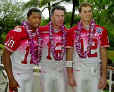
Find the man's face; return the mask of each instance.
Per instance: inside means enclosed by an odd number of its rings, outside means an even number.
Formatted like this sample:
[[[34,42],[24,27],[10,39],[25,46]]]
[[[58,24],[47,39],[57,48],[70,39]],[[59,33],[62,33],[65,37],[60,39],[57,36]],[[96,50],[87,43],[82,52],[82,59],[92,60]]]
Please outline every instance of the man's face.
[[[92,18],[92,8],[89,6],[85,7],[82,7],[81,10],[80,14],[81,20],[86,22],[90,22]]]
[[[59,27],[63,25],[64,21],[64,11],[62,10],[57,10],[57,8],[54,12],[54,13],[51,18],[52,18],[52,21],[55,26],[59,26]]]
[[[28,21],[30,24],[32,28],[38,28],[39,24],[40,26],[41,21],[41,17],[40,13],[35,12],[31,12],[33,13],[28,17]]]

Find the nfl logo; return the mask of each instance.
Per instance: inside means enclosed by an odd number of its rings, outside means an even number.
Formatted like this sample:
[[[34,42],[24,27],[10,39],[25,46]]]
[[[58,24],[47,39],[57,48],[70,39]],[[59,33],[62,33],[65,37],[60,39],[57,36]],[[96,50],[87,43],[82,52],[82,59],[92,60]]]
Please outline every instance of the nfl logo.
[[[103,29],[98,27],[97,26],[96,31],[98,34],[102,34]]]

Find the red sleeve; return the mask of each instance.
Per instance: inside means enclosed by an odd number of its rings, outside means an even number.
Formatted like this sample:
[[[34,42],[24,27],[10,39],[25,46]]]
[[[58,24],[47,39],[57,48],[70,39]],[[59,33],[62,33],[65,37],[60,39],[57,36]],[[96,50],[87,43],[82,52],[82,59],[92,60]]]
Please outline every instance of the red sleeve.
[[[48,33],[49,31],[49,26],[47,25],[45,26],[40,26],[39,28],[41,33],[46,33],[44,32]]]
[[[101,47],[109,47],[109,42],[107,30],[104,28],[103,27],[103,31],[100,39],[101,43]]]
[[[64,28],[64,29],[67,33],[69,30],[65,27]]]
[[[66,40],[66,48],[70,48],[74,46],[74,35],[75,37],[74,33],[74,29],[71,29],[67,31]]]
[[[5,43],[4,44],[6,49],[7,49],[12,52],[16,50],[19,46],[20,42],[22,38],[23,32],[22,33],[22,28],[15,30],[13,30],[9,31],[6,37]]]

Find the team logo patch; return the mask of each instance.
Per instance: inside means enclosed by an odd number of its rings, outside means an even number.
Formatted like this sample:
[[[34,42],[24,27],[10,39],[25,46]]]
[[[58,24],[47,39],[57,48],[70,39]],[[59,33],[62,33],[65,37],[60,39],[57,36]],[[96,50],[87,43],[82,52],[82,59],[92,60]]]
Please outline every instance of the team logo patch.
[[[103,29],[99,27],[98,28],[97,26],[96,31],[98,34],[102,34]]]

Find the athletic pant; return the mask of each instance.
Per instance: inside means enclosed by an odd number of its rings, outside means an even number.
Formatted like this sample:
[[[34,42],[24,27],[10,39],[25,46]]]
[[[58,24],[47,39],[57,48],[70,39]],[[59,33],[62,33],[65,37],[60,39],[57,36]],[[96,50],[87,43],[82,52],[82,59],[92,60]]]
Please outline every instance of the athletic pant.
[[[65,89],[66,89],[65,86],[66,88],[65,83],[64,70],[60,72],[61,71],[56,71],[52,70],[54,71],[42,72],[40,74],[40,80],[42,92],[66,92]]]
[[[33,85],[33,73],[26,73],[28,74],[24,73],[14,73],[14,76],[17,81],[19,85],[18,92],[32,92],[33,87],[32,83]]]
[[[87,64],[83,63],[85,64],[81,64],[77,66],[74,66],[78,68],[76,69],[75,67],[74,71],[74,75],[77,85],[78,86],[74,87],[74,91],[77,92],[98,92],[102,91],[98,89],[98,85],[100,77],[100,65],[98,64],[89,64],[85,63]]]

